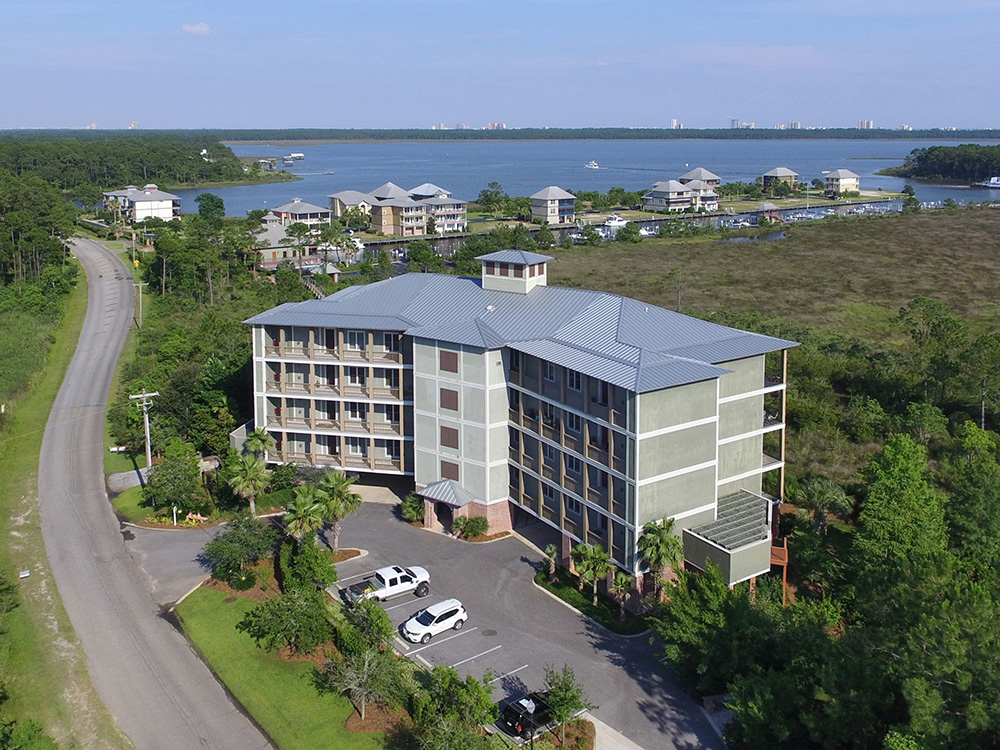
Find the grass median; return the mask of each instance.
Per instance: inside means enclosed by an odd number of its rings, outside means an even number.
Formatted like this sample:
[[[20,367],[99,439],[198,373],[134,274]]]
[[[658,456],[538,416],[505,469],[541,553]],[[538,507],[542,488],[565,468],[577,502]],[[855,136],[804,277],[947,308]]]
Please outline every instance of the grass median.
[[[383,734],[357,734],[346,731],[343,724],[355,709],[349,700],[340,695],[320,694],[313,685],[314,665],[307,661],[290,662],[257,647],[251,638],[236,630],[236,625],[255,604],[243,597],[227,597],[225,593],[200,587],[178,606],[176,612],[186,634],[215,673],[260,726],[282,750],[308,749],[321,747],[342,750],[377,750],[384,747]]]

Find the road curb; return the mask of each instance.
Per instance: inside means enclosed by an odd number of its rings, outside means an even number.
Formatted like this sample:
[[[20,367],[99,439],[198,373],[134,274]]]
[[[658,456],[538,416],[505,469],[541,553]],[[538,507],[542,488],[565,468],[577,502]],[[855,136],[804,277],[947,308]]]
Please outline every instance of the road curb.
[[[532,578],[531,583],[537,589],[561,604],[565,607],[575,612],[586,620],[604,631],[610,636],[625,639],[633,639],[649,635],[653,632],[650,628],[635,634],[624,634],[616,633],[579,610],[553,593],[541,586]]]

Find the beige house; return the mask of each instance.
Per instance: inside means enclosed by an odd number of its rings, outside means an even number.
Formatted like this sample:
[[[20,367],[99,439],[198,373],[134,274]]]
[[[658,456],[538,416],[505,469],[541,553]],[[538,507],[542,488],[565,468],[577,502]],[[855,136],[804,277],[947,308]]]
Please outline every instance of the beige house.
[[[571,224],[575,221],[575,196],[571,193],[556,186],[549,186],[530,196],[532,218],[538,218],[552,225]]]
[[[721,178],[717,175],[702,167],[698,167],[677,178],[683,184],[688,184],[694,181],[701,181],[714,188],[721,186]]]
[[[433,218],[435,233],[456,232],[466,231],[467,223],[467,202],[453,197],[450,192],[430,183],[425,183],[408,191],[390,181],[368,193],[347,190],[329,195],[330,207],[335,217],[340,218],[349,208],[357,208],[371,219],[372,230],[407,237],[426,233]]]
[[[826,175],[824,181],[824,192],[828,195],[836,195],[848,192],[856,192],[860,191],[860,177],[855,173],[846,169],[837,169]]]
[[[794,190],[796,186],[798,174],[791,170],[783,167],[779,167],[766,172],[762,177],[764,190],[779,183],[784,183]]]
[[[374,284],[350,287],[324,299],[282,305],[252,318],[254,427],[265,427],[276,441],[266,460],[409,478],[425,503],[425,524],[447,526],[460,515],[486,516],[495,532],[539,519],[561,535],[563,557],[580,542],[603,546],[621,569],[642,574],[644,566],[636,546],[644,524],[670,517],[683,540],[686,564],[699,569],[714,561],[732,585],[770,570],[771,516],[783,488],[786,351],[796,343],[713,324],[618,295],[547,285],[547,256],[510,249],[483,256],[481,281],[439,274],[407,274]],[[763,493],[764,475],[774,475],[775,498]]]

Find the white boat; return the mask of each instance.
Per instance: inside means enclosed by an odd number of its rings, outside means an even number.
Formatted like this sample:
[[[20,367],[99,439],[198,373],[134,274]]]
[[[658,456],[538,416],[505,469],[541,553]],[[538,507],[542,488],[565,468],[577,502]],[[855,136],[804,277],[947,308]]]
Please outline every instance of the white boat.
[[[628,222],[618,215],[613,213],[609,215],[603,225],[605,227],[612,229],[617,229],[625,226]]]
[[[592,169],[599,169],[599,166],[597,162],[592,160],[593,161],[591,161],[585,165],[585,168]]]
[[[971,187],[975,188],[996,189],[1000,189],[1000,176],[993,176],[987,180],[972,184]]]
[[[641,236],[645,238],[658,236],[658,235],[655,229],[644,227],[640,227],[639,232]]]

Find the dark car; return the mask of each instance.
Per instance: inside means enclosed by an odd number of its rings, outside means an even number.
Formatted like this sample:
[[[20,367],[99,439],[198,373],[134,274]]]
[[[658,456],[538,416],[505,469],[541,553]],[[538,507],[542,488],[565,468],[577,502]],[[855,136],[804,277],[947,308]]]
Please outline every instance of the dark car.
[[[532,692],[526,696],[510,703],[504,708],[497,723],[502,730],[511,735],[527,740],[550,728],[552,722],[551,711],[544,692]]]

